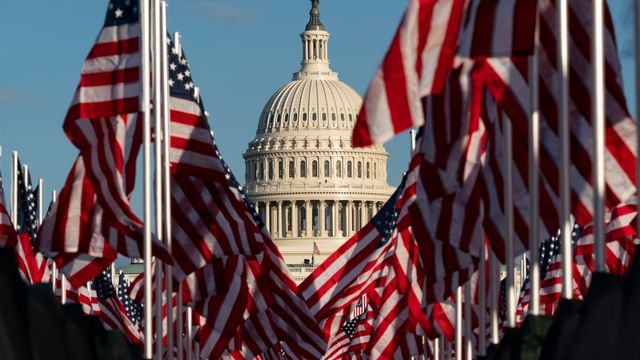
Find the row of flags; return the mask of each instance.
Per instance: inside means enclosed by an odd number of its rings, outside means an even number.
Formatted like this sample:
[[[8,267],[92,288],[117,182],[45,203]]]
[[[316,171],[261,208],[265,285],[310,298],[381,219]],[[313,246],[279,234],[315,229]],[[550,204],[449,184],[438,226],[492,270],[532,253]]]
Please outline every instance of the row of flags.
[[[143,223],[130,207],[143,131],[142,84],[141,14],[139,1],[110,0],[103,28],[83,64],[81,79],[62,128],[80,152],[59,197],[36,234],[33,191],[27,181],[21,184],[19,235],[13,228],[4,202],[0,202],[0,244],[15,248],[26,281],[60,281],[69,292],[59,297],[82,303],[87,314],[99,315],[106,327],[120,330],[130,342],[141,347],[147,340],[161,344],[163,358],[182,357],[180,350],[196,353],[199,358],[258,358],[265,359],[416,358],[433,356],[433,339],[456,340],[458,303],[464,302],[471,316],[464,319],[477,349],[483,333],[494,328],[479,300],[489,292],[479,286],[496,276],[489,271],[489,252],[502,262],[529,249],[528,121],[531,108],[529,60],[534,51],[535,13],[539,13],[540,44],[538,53],[540,112],[539,215],[541,251],[543,313],[552,315],[560,302],[559,205],[559,96],[554,82],[560,75],[556,60],[557,2],[549,0],[461,0],[411,1],[388,51],[369,88],[354,131],[353,144],[359,146],[378,145],[410,127],[420,127],[419,138],[401,185],[373,219],[325,260],[297,287],[278,249],[218,150],[182,47],[167,34],[155,34],[166,41],[169,97],[169,134],[153,129],[157,147],[163,135],[168,144],[170,199],[171,245],[152,239],[155,259],[173,267],[172,275],[157,273],[153,284],[145,284],[142,275],[132,283],[130,291],[114,288],[108,268],[119,255],[138,258],[143,256]],[[592,184],[591,62],[589,54],[592,29],[590,1],[570,0],[570,52],[571,212],[575,218],[573,290],[577,297],[586,297],[594,270]],[[612,22],[606,22],[606,150],[607,267],[611,273],[622,274],[629,270],[635,249],[636,124],[627,112]],[[145,285],[158,290],[163,299],[153,298],[154,321],[162,323],[153,339],[143,339],[140,303]],[[529,280],[524,283],[518,306],[519,324],[524,319],[530,300]],[[512,167],[513,208],[505,208],[506,163]],[[514,254],[506,254],[506,215],[513,214]],[[67,279],[47,279],[46,274],[53,261]],[[512,154],[505,147],[506,131],[513,131]],[[154,103],[154,115],[162,111],[162,103]],[[180,343],[168,343],[172,330]],[[505,294],[498,301],[507,312]],[[169,282],[177,292],[167,295]],[[462,300],[460,286],[467,292]],[[320,254],[315,243],[313,255]]]

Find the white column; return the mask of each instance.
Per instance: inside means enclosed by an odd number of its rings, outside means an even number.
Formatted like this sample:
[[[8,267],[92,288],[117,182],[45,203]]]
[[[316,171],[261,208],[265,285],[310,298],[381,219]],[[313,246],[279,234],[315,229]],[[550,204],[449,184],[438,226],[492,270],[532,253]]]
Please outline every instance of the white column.
[[[345,211],[346,217],[346,228],[345,234],[348,238],[351,234],[352,214],[352,202],[348,200],[346,203]]]
[[[312,211],[311,200],[307,200],[305,203],[305,211],[306,231],[306,236],[310,238],[313,234],[312,227]]]
[[[334,199],[332,206],[332,213],[331,217],[332,225],[332,237],[336,237],[338,236],[337,227],[338,222],[337,221],[338,213],[337,208],[338,210],[338,201]]]
[[[325,236],[325,201],[320,199],[319,204],[319,208],[318,213],[319,219],[318,223],[319,227],[319,236]]]
[[[284,237],[284,233],[285,231],[283,228],[283,224],[282,205],[282,201],[278,201],[277,204],[277,215],[276,213],[277,221],[277,225],[278,236],[280,237]]]
[[[296,201],[292,199],[291,203],[292,225],[291,223],[292,231],[292,236],[297,238],[298,234],[298,222],[297,218],[298,218]]]
[[[365,209],[365,205],[366,205],[365,201],[361,201],[360,204],[360,220],[359,229],[365,226],[366,222]]]
[[[270,203],[271,202],[267,201],[265,203],[265,216],[264,221],[265,219],[265,224],[269,232],[271,233],[273,229],[272,228],[270,220]]]

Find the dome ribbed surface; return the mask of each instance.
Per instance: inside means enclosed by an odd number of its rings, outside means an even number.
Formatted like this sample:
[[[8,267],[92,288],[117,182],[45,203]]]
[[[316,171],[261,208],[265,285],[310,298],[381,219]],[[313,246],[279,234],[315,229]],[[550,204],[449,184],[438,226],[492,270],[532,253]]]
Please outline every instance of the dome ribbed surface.
[[[285,85],[276,92],[265,105],[261,114],[256,135],[290,131],[294,132],[318,129],[346,131],[352,130],[362,102],[361,97],[348,85],[338,80],[317,78],[310,78],[295,80]]]

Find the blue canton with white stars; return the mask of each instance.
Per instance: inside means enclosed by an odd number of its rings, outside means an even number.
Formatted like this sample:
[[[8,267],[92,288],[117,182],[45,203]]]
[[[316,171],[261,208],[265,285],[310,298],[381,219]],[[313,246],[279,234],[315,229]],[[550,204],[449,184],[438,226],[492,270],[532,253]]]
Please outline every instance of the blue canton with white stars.
[[[169,80],[170,96],[196,102],[200,102],[200,99],[196,99],[195,87],[188,64],[183,49],[178,49],[175,45],[174,41],[169,37],[167,37],[169,64]],[[204,110],[201,104],[202,113],[204,114]]]
[[[139,21],[139,0],[111,0],[108,5],[104,26],[105,27],[122,25],[136,23]]]
[[[552,259],[561,254],[561,235],[559,230],[557,234],[541,242],[539,251],[540,257],[540,280],[544,279],[546,275]],[[571,235],[572,246],[574,249],[580,236],[582,229],[579,224],[575,223],[574,224]],[[526,276],[524,282],[523,281],[521,292],[529,286],[530,276],[530,262],[527,260],[526,269]]]
[[[141,325],[142,309],[141,304],[135,301],[129,296],[128,291],[129,285],[126,280],[123,272],[119,273],[118,286],[118,296],[126,311],[128,317],[133,324]]]
[[[102,302],[110,298],[116,297],[117,295],[111,279],[111,267],[109,267],[103,270],[102,274],[98,276],[93,280],[92,285],[97,294],[98,300]]]
[[[37,201],[35,193],[37,193],[37,189],[33,189],[30,175],[29,175],[25,184],[23,169],[19,161],[18,164],[18,210],[17,233],[27,233],[33,243],[37,235],[39,226],[37,216]]]
[[[403,178],[400,184],[394,193],[379,211],[371,220],[376,229],[381,236],[381,241],[379,246],[382,246],[388,242],[394,231],[398,215],[396,205],[399,198],[404,189],[405,182],[405,178]]]

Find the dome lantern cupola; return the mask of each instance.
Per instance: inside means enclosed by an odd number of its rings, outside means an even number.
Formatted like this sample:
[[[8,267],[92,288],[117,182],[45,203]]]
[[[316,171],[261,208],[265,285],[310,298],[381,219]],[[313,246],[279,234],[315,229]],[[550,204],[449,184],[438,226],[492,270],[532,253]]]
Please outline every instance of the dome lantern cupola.
[[[337,73],[332,72],[329,67],[328,48],[328,43],[330,34],[326,31],[320,20],[320,13],[318,8],[319,0],[311,0],[312,7],[309,13],[310,19],[306,26],[305,31],[300,34],[302,42],[302,53],[301,70],[293,75],[293,80],[304,79],[310,77],[314,77],[324,79],[338,79]]]

